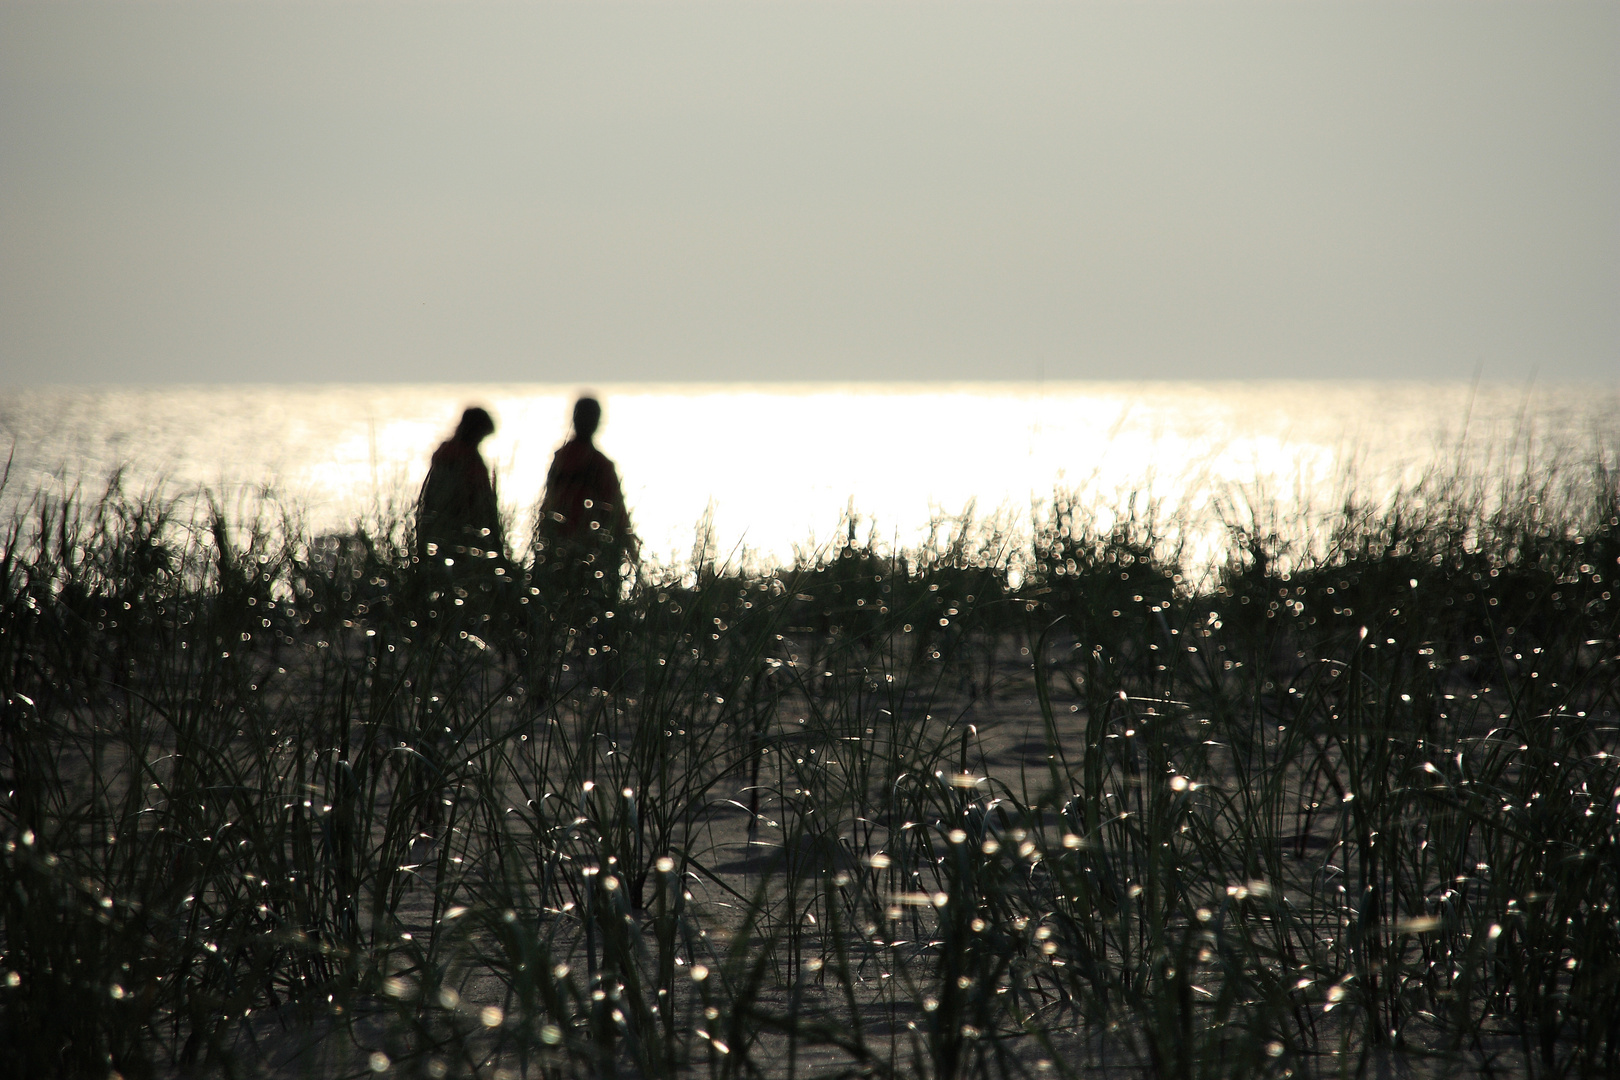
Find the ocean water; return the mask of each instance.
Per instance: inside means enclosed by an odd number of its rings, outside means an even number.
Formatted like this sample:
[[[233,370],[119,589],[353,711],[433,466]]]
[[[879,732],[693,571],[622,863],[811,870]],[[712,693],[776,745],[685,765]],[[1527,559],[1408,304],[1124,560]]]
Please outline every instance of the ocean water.
[[[1187,525],[1193,559],[1216,557],[1226,521],[1254,511],[1301,530],[1350,495],[1373,503],[1431,473],[1488,479],[1614,460],[1620,441],[1620,386],[1522,386],[1403,382],[1089,383],[597,385],[606,415],[597,443],[618,465],[637,532],[653,560],[676,565],[690,559],[701,521],[719,559],[785,561],[841,536],[852,508],[861,534],[887,546],[914,547],[934,522],[968,515],[1020,536],[1057,491],[1072,494],[1105,525],[1129,498],[1152,501]],[[341,531],[379,512],[407,512],[434,449],[469,403],[491,409],[499,429],[483,446],[519,539],[526,535],[552,452],[563,441],[576,386],[450,384],[39,388],[0,393],[0,452],[13,458],[0,509],[7,520],[43,491],[98,493],[117,469],[127,490],[194,499],[205,490],[237,518],[294,506],[311,532]]]

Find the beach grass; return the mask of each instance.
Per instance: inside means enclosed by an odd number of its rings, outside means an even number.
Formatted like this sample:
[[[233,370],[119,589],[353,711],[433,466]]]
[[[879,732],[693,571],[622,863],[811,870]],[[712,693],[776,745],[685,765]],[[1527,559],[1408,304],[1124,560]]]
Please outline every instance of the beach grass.
[[[0,1067],[16,1076],[1261,1076],[1453,1075],[1594,1076],[1620,1073],[1620,621],[1620,482],[1601,461],[1574,473],[1422,483],[1375,506],[1350,505],[1314,527],[1231,514],[1227,553],[1212,566],[1187,566],[1178,523],[1126,499],[1106,519],[1061,493],[1024,538],[949,521],[909,553],[848,539],[787,566],[744,571],[711,562],[638,576],[617,601],[563,596],[535,565],[495,558],[437,577],[413,562],[409,519],[383,515],[343,536],[307,536],[292,511],[250,522],[153,494],[36,492],[0,540]]]

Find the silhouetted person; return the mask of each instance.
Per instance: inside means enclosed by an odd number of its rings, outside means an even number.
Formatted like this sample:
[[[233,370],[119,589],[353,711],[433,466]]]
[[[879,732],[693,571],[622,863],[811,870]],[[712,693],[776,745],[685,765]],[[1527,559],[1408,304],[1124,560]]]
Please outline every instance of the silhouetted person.
[[[595,398],[583,397],[576,402],[573,412],[574,437],[556,452],[549,469],[541,508],[551,536],[563,541],[579,541],[605,529],[619,541],[629,541],[631,536],[618,475],[613,462],[597,449],[592,440],[600,423],[601,407]]]
[[[639,543],[632,532],[617,472],[612,461],[597,449],[592,440],[601,420],[601,406],[595,398],[581,397],[573,409],[573,437],[557,451],[550,466],[536,527],[536,570],[548,579],[566,610],[585,625],[604,617],[618,599],[621,567],[626,555],[635,560]]]
[[[478,449],[479,443],[496,429],[488,411],[474,406],[465,411],[454,435],[436,449],[418,501],[418,545],[421,561],[442,566],[447,558],[457,566],[488,558],[491,551],[500,559],[503,547],[497,504],[488,469]]]

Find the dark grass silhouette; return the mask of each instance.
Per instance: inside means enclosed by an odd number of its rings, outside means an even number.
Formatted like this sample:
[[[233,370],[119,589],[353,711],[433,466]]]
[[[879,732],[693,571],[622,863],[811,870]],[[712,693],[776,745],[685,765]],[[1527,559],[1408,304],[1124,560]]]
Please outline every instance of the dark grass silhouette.
[[[1431,483],[1380,509],[1346,507],[1329,541],[1303,553],[1245,524],[1216,573],[1193,579],[1147,508],[1127,506],[1105,534],[1061,498],[1024,547],[963,523],[901,558],[852,541],[794,566],[744,575],[705,563],[688,580],[647,575],[617,607],[614,663],[591,654],[593,636],[516,562],[505,585],[462,593],[413,566],[416,539],[400,521],[317,542],[286,527],[177,518],[175,503],[111,489],[89,504],[40,492],[0,552],[0,1068],[12,1075],[936,1075],[1340,1076],[1391,1066],[1543,1076],[1614,1075],[1620,1046],[1616,573],[1620,573],[1620,503],[1614,476],[1598,466],[1577,479],[1523,477],[1498,489]]]

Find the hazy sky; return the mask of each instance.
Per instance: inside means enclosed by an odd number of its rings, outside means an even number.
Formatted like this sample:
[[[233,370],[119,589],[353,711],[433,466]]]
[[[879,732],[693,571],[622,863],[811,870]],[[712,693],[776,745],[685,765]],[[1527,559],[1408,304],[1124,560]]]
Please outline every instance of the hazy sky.
[[[1620,4],[548,3],[7,3],[0,7],[0,384],[167,381],[1124,378],[1307,376],[1620,379]]]

